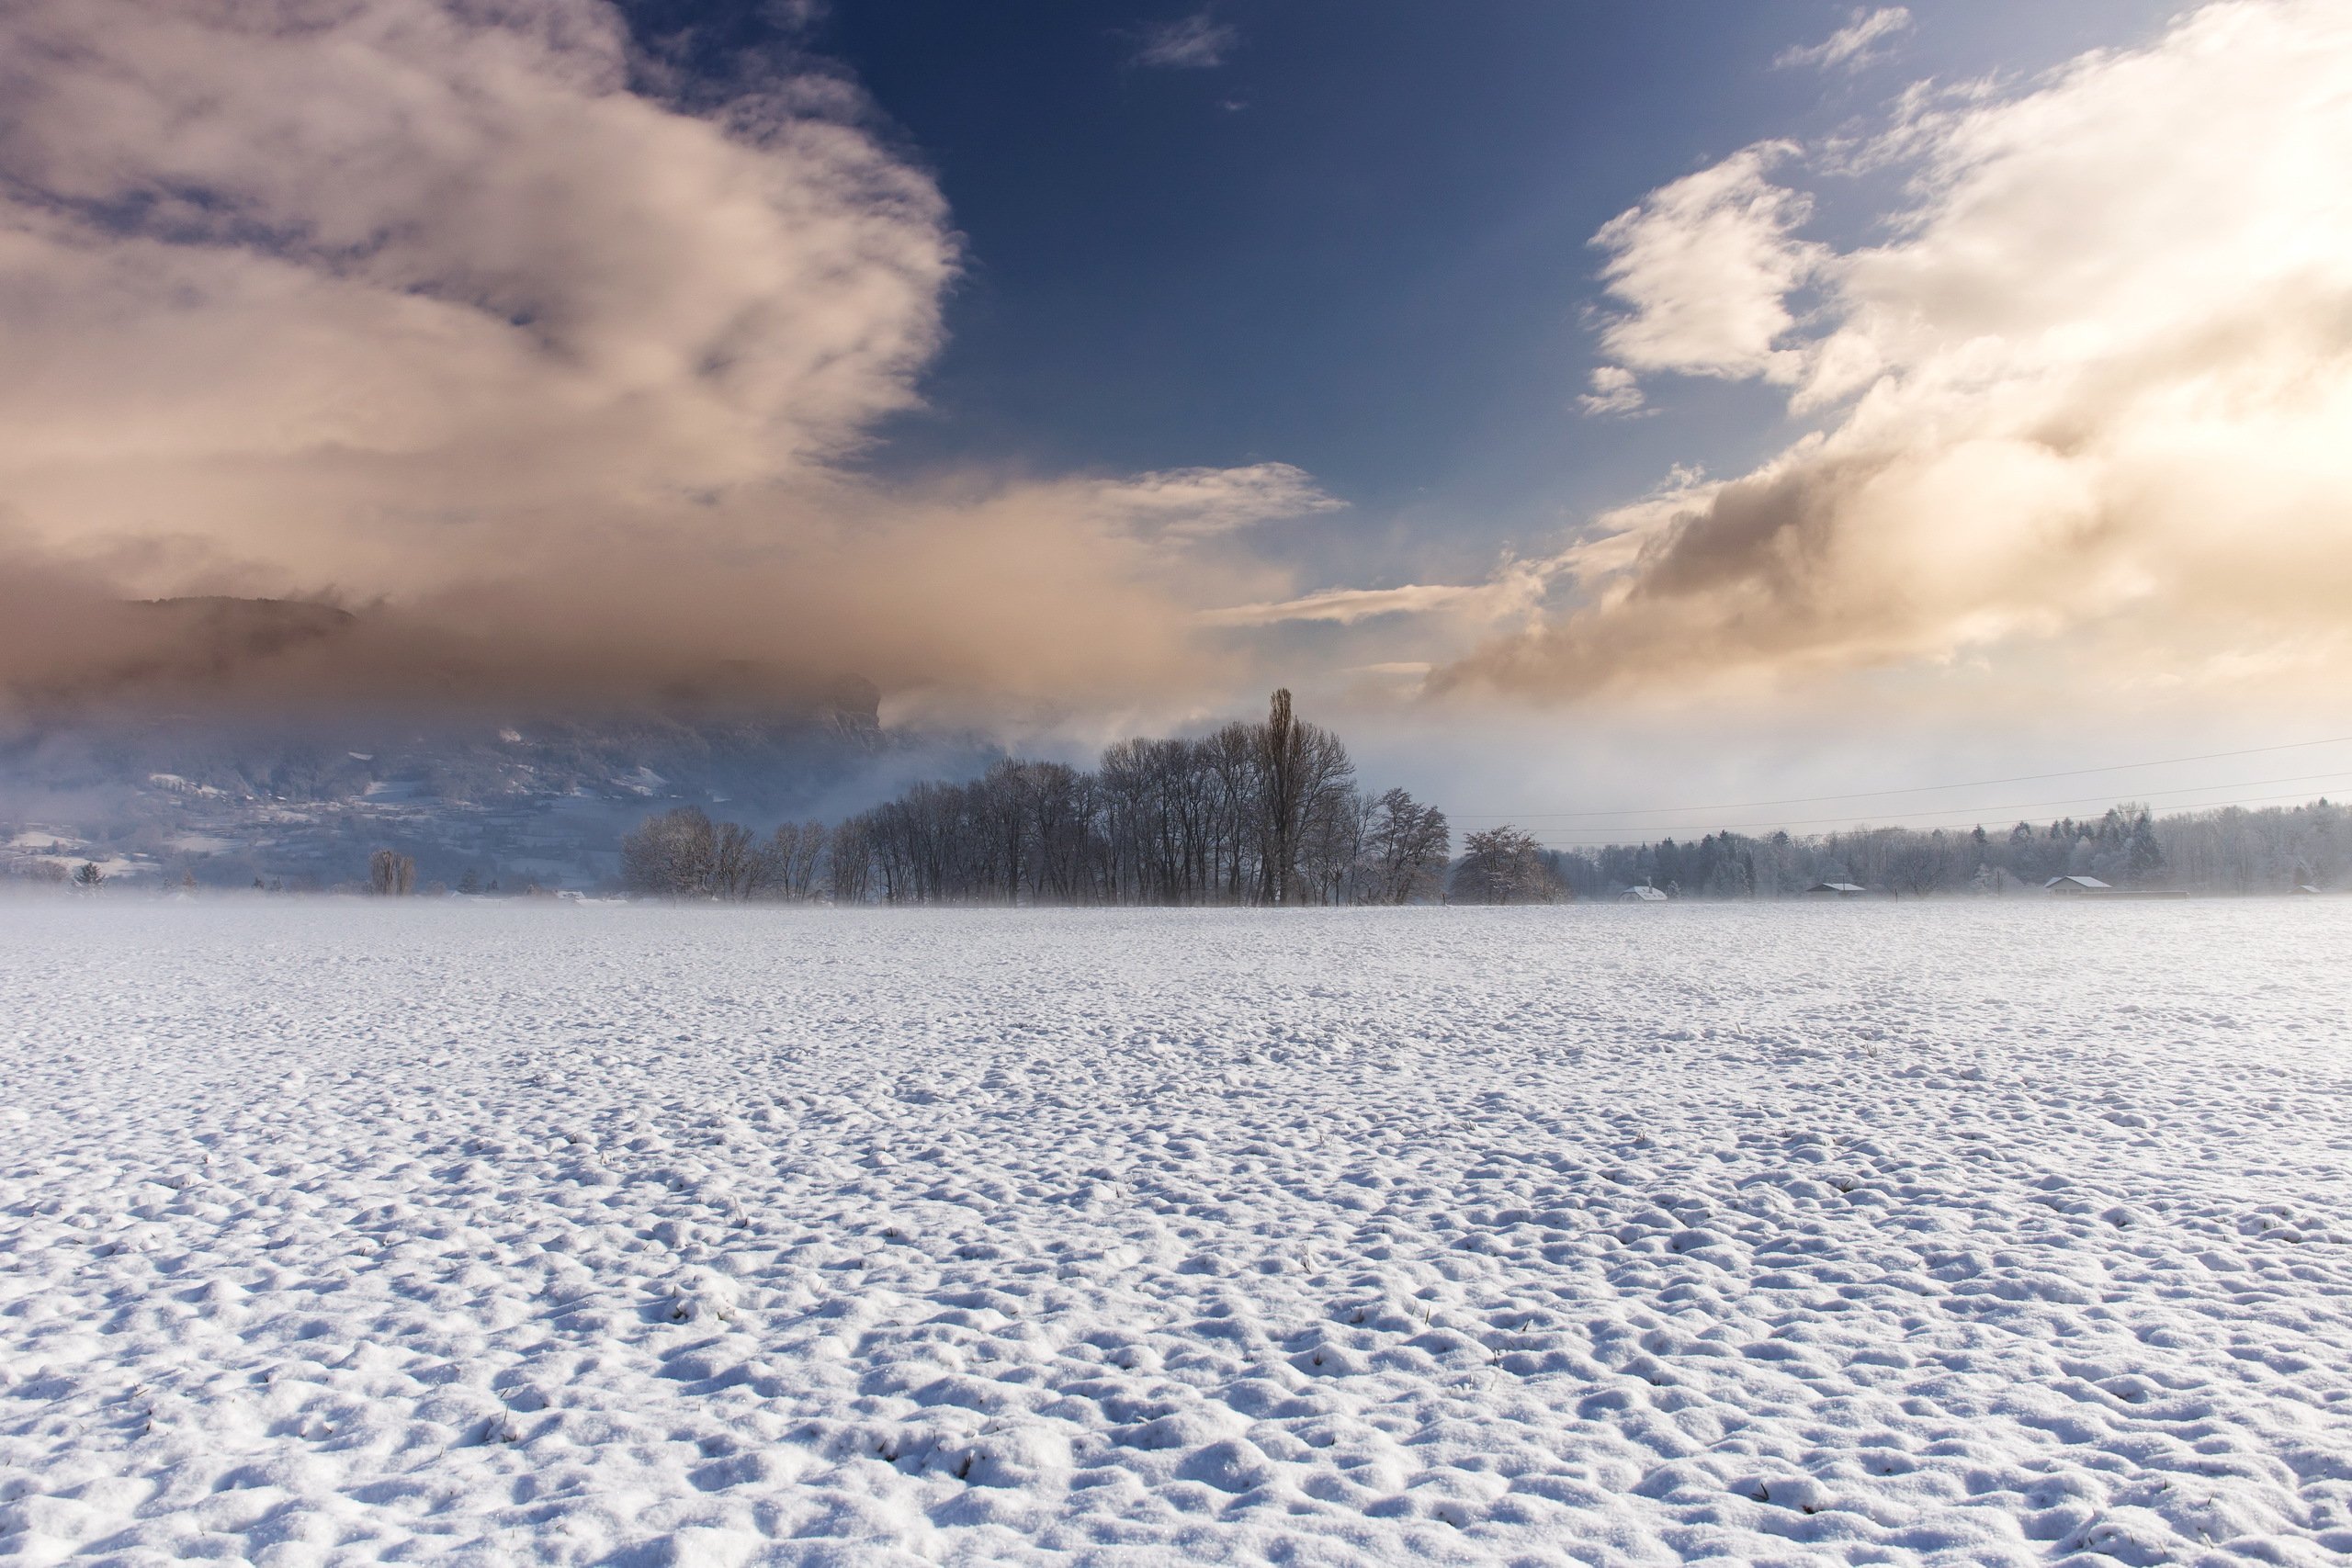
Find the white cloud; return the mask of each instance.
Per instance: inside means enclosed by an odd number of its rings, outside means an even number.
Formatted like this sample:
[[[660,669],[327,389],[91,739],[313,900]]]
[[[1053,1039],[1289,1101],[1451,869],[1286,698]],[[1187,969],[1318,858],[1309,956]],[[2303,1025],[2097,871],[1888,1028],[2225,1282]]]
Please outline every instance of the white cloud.
[[[1134,59],[1140,65],[1180,69],[1208,69],[1223,65],[1238,40],[1238,33],[1231,25],[1216,22],[1209,12],[1204,11],[1148,29]]]
[[[1756,144],[1657,190],[1600,229],[1592,243],[1609,255],[1600,276],[1623,311],[1605,321],[1600,342],[1612,362],[1599,368],[1584,407],[1591,412],[1626,412],[1643,406],[1635,372],[1658,371],[1792,382],[1803,372],[1804,355],[1781,344],[1795,324],[1788,295],[1806,281],[1828,253],[1792,235],[1811,213],[1809,198],[1769,181],[1766,172],[1798,150],[1792,143],[1773,141]]]
[[[1284,600],[1225,607],[1201,612],[1197,618],[1204,625],[1226,627],[1267,626],[1297,622],[1323,622],[1348,626],[1380,615],[1426,613],[1438,608],[1454,606],[1487,592],[1484,585],[1428,584],[1385,589],[1331,589]]]
[[[1817,46],[1789,49],[1774,59],[1775,67],[1810,66],[1858,70],[1883,57],[1872,47],[1911,25],[1910,12],[1901,6],[1853,11],[1847,25]]]
[[[2315,682],[2339,677],[2352,585],[2352,212],[2341,173],[2352,164],[2352,11],[2325,0],[2246,0],[2202,7],[2142,50],[2088,54],[2040,84],[1918,116],[1893,128],[1887,146],[1915,168],[1905,207],[1886,216],[1889,243],[1804,263],[1825,294],[1816,331],[1791,343],[1791,323],[1757,305],[1784,273],[1750,266],[1736,333],[1646,327],[1640,358],[1785,382],[1799,366],[1794,407],[1830,412],[1828,426],[1744,476],[1669,497],[1605,524],[1574,556],[1583,605],[1538,631],[1500,640],[1442,679],[1558,692],[1671,675],[1883,664],[2064,648],[2069,682],[2125,682],[2160,670],[2192,684],[2233,670],[2301,668]],[[1679,301],[1695,276],[1685,251],[1669,245],[1622,249],[1624,297]]]
[[[1589,414],[1630,414],[1647,412],[1646,399],[1634,372],[1621,366],[1602,365],[1591,371],[1589,382],[1592,390],[1578,400],[1579,407]]]
[[[1485,581],[1464,584],[1413,584],[1386,589],[1334,588],[1283,600],[1240,604],[1201,612],[1194,617],[1201,625],[1227,627],[1268,626],[1295,623],[1323,623],[1346,626],[1389,615],[1449,615],[1467,626],[1489,627],[1503,622],[1530,617],[1540,602],[1555,570],[1549,565],[1507,558],[1494,575]]]
[[[1346,503],[1324,492],[1305,470],[1285,463],[1265,462],[1225,468],[1201,467],[1150,472],[1100,486],[1098,491],[1105,513],[1125,518],[1138,531],[1171,538],[1198,538],[1230,534],[1267,522],[1340,510]]]

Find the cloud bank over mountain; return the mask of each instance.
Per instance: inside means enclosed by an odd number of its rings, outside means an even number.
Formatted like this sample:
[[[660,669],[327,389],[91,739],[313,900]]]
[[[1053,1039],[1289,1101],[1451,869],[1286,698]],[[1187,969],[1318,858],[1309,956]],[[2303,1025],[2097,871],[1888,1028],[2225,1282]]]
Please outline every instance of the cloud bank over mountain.
[[[885,487],[847,470],[879,418],[917,403],[916,377],[942,342],[942,296],[959,270],[958,243],[936,185],[887,144],[856,92],[826,69],[784,70],[721,101],[673,102],[601,0],[96,0],[0,9],[0,544],[12,562],[0,677],[50,686],[141,657],[96,607],[130,595],[334,592],[419,648],[456,636],[481,646],[480,681],[592,688],[616,674],[744,658],[808,670],[854,668],[909,687],[1069,702],[1193,681],[1202,668],[1185,633],[1194,599],[1264,591],[1262,575],[1169,549],[1167,533],[1213,536],[1331,502],[1286,465],[1149,474],[1137,480],[994,478]],[[399,686],[399,660],[370,667],[372,685]]]

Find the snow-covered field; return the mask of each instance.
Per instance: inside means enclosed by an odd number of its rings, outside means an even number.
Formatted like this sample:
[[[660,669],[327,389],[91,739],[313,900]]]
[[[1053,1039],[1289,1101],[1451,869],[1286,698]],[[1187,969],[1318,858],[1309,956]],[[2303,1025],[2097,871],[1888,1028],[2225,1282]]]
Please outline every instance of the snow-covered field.
[[[123,1561],[703,1562],[2336,1562],[2352,1550],[2352,901],[1295,912],[831,914],[621,908],[51,900],[0,908],[0,1557]]]

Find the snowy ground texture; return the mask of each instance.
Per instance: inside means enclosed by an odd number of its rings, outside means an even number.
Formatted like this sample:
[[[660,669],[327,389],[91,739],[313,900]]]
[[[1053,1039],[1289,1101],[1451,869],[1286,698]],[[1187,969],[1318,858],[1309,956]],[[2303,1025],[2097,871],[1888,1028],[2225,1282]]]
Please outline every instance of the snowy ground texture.
[[[684,1562],[2343,1563],[2352,1552],[2352,901],[1294,912],[851,914],[314,902],[107,905],[0,905],[0,1558],[164,1561]]]

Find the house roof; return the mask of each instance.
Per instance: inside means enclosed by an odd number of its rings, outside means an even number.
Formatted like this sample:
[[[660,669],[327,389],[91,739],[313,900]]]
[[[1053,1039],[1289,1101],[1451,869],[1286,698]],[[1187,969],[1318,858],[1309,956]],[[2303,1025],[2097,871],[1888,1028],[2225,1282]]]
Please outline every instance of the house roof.
[[[2111,886],[2099,879],[2086,875],[2070,874],[2052,877],[2045,884],[2045,887],[2054,888],[2065,885],[2086,889],[2108,890]]]
[[[1828,882],[1825,881],[1815,885],[1806,891],[1831,891],[1840,893],[1861,893],[1867,891],[1862,886],[1846,882]]]

